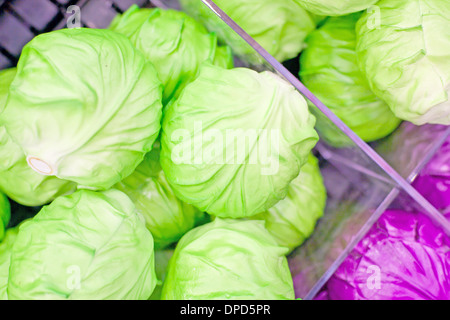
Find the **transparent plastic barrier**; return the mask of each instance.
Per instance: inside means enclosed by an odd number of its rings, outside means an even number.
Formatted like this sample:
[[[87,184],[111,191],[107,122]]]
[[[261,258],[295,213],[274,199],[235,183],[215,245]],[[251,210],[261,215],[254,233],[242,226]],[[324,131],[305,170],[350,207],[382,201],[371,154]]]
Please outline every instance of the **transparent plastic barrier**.
[[[415,176],[421,171],[423,167],[432,157],[450,135],[450,127],[441,125],[430,125],[416,126],[407,122],[403,122],[400,126],[393,134],[386,138],[372,144],[373,148],[385,159],[389,162],[391,166],[405,178],[411,175]]]
[[[343,185],[344,176],[351,173],[348,168],[360,167],[356,162],[348,162],[347,157],[340,155],[346,150],[329,151],[326,146],[319,146],[321,153],[328,155],[328,162],[336,165],[332,168],[323,168],[330,197],[327,211],[334,212],[330,218],[326,217],[320,221],[316,233],[312,239],[290,256],[290,263],[296,286],[297,295],[306,299],[313,299],[326,282],[383,213],[387,208],[421,211],[420,207],[417,202],[399,188],[395,187],[380,201],[385,191],[375,189],[372,199],[359,189],[361,184],[357,175],[352,179],[353,185]],[[385,139],[373,144],[374,148],[396,169],[405,177],[408,182],[413,182],[418,174],[450,135],[450,127],[434,125],[416,126],[405,122],[392,135]],[[374,210],[366,210],[378,202],[378,207]],[[347,167],[344,171],[340,166]],[[311,291],[306,290],[312,285]],[[374,176],[369,171],[368,176]],[[376,178],[381,181],[381,176]]]
[[[375,258],[370,264],[374,267],[378,267],[381,273],[381,279],[386,276],[392,280],[397,274],[399,282],[404,282],[399,287],[400,293],[405,286],[410,285],[413,292],[423,292],[422,299],[436,299],[441,300],[446,293],[445,289],[439,293],[443,294],[439,298],[435,288],[445,288],[446,282],[439,277],[443,274],[435,273],[439,268],[439,261],[430,262],[425,255],[418,258],[413,258],[406,256],[404,251],[395,251],[381,252],[376,250],[383,248],[392,250],[397,247],[384,246],[383,242],[375,244],[372,238],[366,238],[367,232],[373,234],[379,227],[381,232],[390,232],[385,227],[382,219],[386,213],[398,212],[400,214],[410,214],[411,218],[419,216],[426,216],[415,200],[402,190],[397,188],[393,190],[363,226],[355,237],[351,236],[353,230],[344,228],[340,230],[340,237],[348,242],[346,248],[309,292],[305,296],[304,300],[329,300],[328,290],[339,289],[334,294],[342,294],[343,287],[336,287],[336,278],[332,279],[337,271],[337,276],[345,282],[345,272],[351,272],[348,278],[352,280],[354,270],[359,274],[355,277],[371,273],[371,269],[367,266],[350,268],[351,262],[355,262],[361,259],[367,262],[374,253],[379,254],[379,259]],[[383,294],[390,291],[397,299],[401,296],[394,294],[395,283],[383,281],[375,288],[368,282],[370,278],[366,278],[366,282],[359,282],[361,294],[368,298],[366,289],[375,290],[370,293],[376,299],[380,299]],[[442,246],[442,250],[436,249],[436,252],[444,252],[448,250],[443,236],[444,230],[438,226],[438,233],[425,233],[431,239],[435,239]],[[361,257],[361,248],[367,247],[368,242],[376,246],[371,255]],[[395,235],[398,231],[402,235],[404,225],[397,226],[393,225],[392,234],[394,238],[387,242],[396,245]],[[418,273],[418,284],[413,281],[406,285],[403,277],[414,276],[414,272]],[[416,227],[416,241],[420,241],[419,236],[424,229]],[[442,211],[443,215],[450,221],[450,211]],[[339,251],[332,248],[328,254],[332,257]],[[428,276],[424,286],[422,269]],[[332,288],[328,288],[328,280],[334,280],[331,284]],[[349,286],[356,284],[350,280]],[[428,263],[433,265],[426,269]],[[339,269],[344,262],[343,269]],[[296,264],[291,261],[291,266]],[[414,249],[411,254],[414,256]],[[339,299],[345,297],[341,295]]]
[[[372,225],[395,198],[398,193],[398,188],[388,189],[386,185],[361,174],[354,174],[348,168],[327,164],[322,169],[329,196],[327,206],[324,217],[320,220],[312,237],[288,257],[297,298],[311,299],[315,296],[357,243],[365,234]],[[349,173],[354,177],[350,180],[345,178]]]
[[[375,190],[372,204],[358,188],[360,184],[357,180],[355,185],[344,185],[342,190],[337,191],[344,180],[342,175],[337,177],[339,169],[324,167],[324,175],[328,182],[327,187],[330,191],[329,210],[333,214],[321,220],[313,237],[289,257],[290,265],[294,280],[297,296],[306,299],[313,299],[318,294],[329,279],[354,248],[387,209],[398,209],[421,212],[422,210],[416,201],[398,187],[393,188],[382,201],[379,197],[386,191]],[[442,126],[429,126],[417,127],[405,122],[394,134],[385,140],[377,143],[377,147],[382,150],[385,157],[392,161],[392,165],[399,168],[409,182],[413,182],[417,175],[429,161],[450,135],[450,128]],[[379,204],[375,210],[368,210],[369,207],[380,200]],[[357,194],[356,199],[352,200],[352,194]]]

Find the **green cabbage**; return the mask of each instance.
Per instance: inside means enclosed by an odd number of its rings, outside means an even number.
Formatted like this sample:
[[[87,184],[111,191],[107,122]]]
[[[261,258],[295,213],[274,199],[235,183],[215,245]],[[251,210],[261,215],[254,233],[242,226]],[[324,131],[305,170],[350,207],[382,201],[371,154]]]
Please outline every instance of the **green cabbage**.
[[[40,206],[49,203],[58,196],[71,193],[76,190],[76,183],[69,181],[60,179],[54,176],[41,175],[29,167],[22,149],[10,138],[4,127],[0,127],[0,190],[6,194],[13,200],[21,205],[30,206]]]
[[[24,152],[30,166],[40,173],[76,182],[82,186],[94,189],[107,189],[133,172],[149,150],[160,131],[162,86],[153,67],[125,36],[109,30],[80,28],[58,30],[39,35],[25,46],[18,63],[16,76],[11,84],[5,109],[1,115],[0,126],[4,125],[8,133]]]
[[[166,249],[160,250],[155,251],[155,266],[156,274],[158,279],[158,283],[149,300],[161,300],[162,289],[166,276],[169,262],[173,255],[175,249]]]
[[[233,66],[233,58],[229,47],[218,47],[216,35],[207,31],[204,26],[183,12],[170,9],[166,10],[158,8],[140,8],[134,4],[122,15],[117,16],[109,28],[126,35],[139,50],[143,52],[146,58],[153,63],[164,86],[164,104],[171,99],[178,96],[186,84],[194,78],[201,63],[205,61],[209,61],[223,67],[229,68]]]
[[[0,70],[0,115],[3,110],[4,110],[10,85],[16,75],[17,71],[18,70],[14,67],[12,68],[11,68]]]
[[[126,193],[135,204],[138,211],[145,219],[147,229],[153,234],[155,250],[162,249],[177,241],[188,231],[205,219],[206,215],[194,207],[179,200],[174,194],[159,164],[159,148],[154,148],[145,158],[143,162],[139,165],[135,172],[116,185],[115,188]]]
[[[299,176],[292,181],[288,189],[287,197],[279,202],[273,207],[264,213],[255,216],[255,219],[264,219],[266,228],[270,232],[280,246],[287,247],[290,253],[294,249],[302,244],[313,232],[315,228],[317,220],[323,216],[326,203],[327,195],[317,158],[312,154],[309,155],[308,162],[301,168]]]
[[[5,230],[8,225],[9,222],[11,217],[11,207],[8,199],[4,194],[0,192],[0,241],[4,238],[5,234]]]
[[[303,41],[310,32],[316,28],[317,17],[309,13],[292,0],[279,0],[275,1],[269,0],[215,0],[214,2],[275,58],[282,62],[295,57],[300,53],[303,47]],[[231,46],[235,54],[241,56],[254,63],[261,62],[253,49],[218,17],[200,0],[180,0],[183,9],[203,23],[212,31],[216,32],[221,40]]]
[[[380,0],[293,0],[300,4],[304,8],[309,11],[318,15],[335,16],[339,16],[364,10],[377,3]]]
[[[0,190],[6,194],[17,203],[27,206],[39,206],[48,203],[58,196],[67,193],[73,192],[76,187],[75,183],[59,179],[53,176],[48,176],[42,175],[36,172],[29,167],[24,154],[20,147],[13,141],[6,131],[5,126],[0,126]],[[16,74],[16,68],[11,68],[0,71],[0,120],[2,112],[5,106],[9,87]]]
[[[450,20],[450,2],[441,0],[382,0],[377,4],[379,11],[374,13],[367,12],[363,14],[356,27],[358,40],[356,49],[360,68],[364,72],[368,79],[373,92],[386,102],[397,117],[421,126],[426,123],[450,125]]]
[[[50,299],[95,300],[148,299],[156,285],[152,234],[145,228],[142,216],[137,213],[135,206],[125,194],[117,190],[111,189],[103,192],[80,190],[68,196],[57,197],[50,205],[44,207],[37,215],[21,224],[11,252],[11,261],[7,291],[9,299],[32,300]]]
[[[216,218],[213,222],[194,229],[189,232],[180,240],[170,261],[163,286],[161,299],[166,300],[211,300],[215,299],[226,300],[269,300],[294,299],[294,292],[293,283],[286,257],[286,248],[280,247],[264,227],[264,222],[255,220],[225,219]]]
[[[397,128],[401,120],[395,117],[387,104],[376,96],[371,90],[368,81],[358,67],[356,52],[356,37],[355,26],[360,16],[360,13],[350,15],[330,18],[318,29],[310,34],[306,41],[307,47],[301,55],[299,75],[303,83],[326,105],[358,135],[365,141],[369,142],[377,140],[390,134]],[[322,115],[318,109],[310,106],[317,118],[316,128],[324,140],[333,146],[340,147],[348,144],[349,140],[337,127],[333,126],[330,120]]]
[[[0,300],[8,300],[7,288],[9,276],[9,272],[10,262],[12,247],[15,241],[18,231],[18,227],[10,228],[6,230],[5,236],[0,245]]]
[[[251,216],[263,212],[271,207],[286,196],[289,184],[299,173],[301,166],[306,163],[309,153],[318,141],[318,136],[314,128],[315,118],[309,113],[305,99],[288,83],[271,72],[257,72],[246,68],[224,69],[210,65],[204,65],[195,81],[187,86],[178,100],[168,106],[163,120],[161,160],[161,165],[169,182],[175,193],[180,199],[195,206],[200,210],[219,217],[239,218]]]

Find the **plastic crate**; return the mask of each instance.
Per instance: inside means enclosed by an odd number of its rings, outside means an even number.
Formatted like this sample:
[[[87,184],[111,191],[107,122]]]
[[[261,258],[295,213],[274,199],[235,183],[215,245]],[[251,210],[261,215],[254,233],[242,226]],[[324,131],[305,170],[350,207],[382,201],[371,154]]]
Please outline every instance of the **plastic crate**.
[[[411,198],[394,177],[401,176],[410,184],[450,134],[450,127],[438,126],[416,127],[409,125],[402,125],[389,137],[366,146],[353,142],[350,147],[339,149],[333,148],[320,140],[314,151],[319,156],[321,169],[328,192],[328,199],[325,215],[319,222],[313,235],[288,257],[295,286],[297,298],[312,299],[319,293],[322,287],[359,241],[387,208],[395,206],[405,207],[405,203],[413,203],[419,208],[426,204],[429,209],[426,213],[435,218],[441,227],[450,234],[450,224],[438,219],[438,211],[421,198]],[[65,27],[75,11],[67,10],[71,6],[80,9],[81,25],[92,28],[102,28],[107,27],[116,14],[123,12],[134,3],[149,7],[153,6],[180,9],[177,0],[38,0],[34,1],[20,0],[0,0],[0,69],[16,65],[22,47],[37,34]],[[243,57],[239,57],[237,64],[260,70],[275,71],[267,63],[252,65]],[[292,78],[298,67],[298,58],[284,63],[291,71]],[[413,154],[414,147],[420,143],[427,146],[426,150],[422,149],[420,154]],[[409,130],[408,134],[409,144],[402,144],[405,130]],[[374,156],[385,160],[388,165],[374,161]],[[430,128],[436,134],[426,136],[423,132],[430,132]],[[20,218],[27,214],[31,215],[36,212],[32,210],[28,213],[23,213]],[[337,126],[335,129],[347,134]],[[402,161],[402,157],[406,157],[407,161]],[[228,28],[224,21],[224,28]]]
[[[149,5],[149,0],[32,0],[2,0],[0,3],[0,69],[6,68],[16,64],[23,46],[35,36],[41,33],[50,31],[66,27],[68,22],[71,23],[71,17],[75,14],[75,10],[79,9],[81,21],[80,22],[81,26],[92,28],[104,28],[108,27],[112,19],[119,13],[123,12],[134,4],[141,6]]]

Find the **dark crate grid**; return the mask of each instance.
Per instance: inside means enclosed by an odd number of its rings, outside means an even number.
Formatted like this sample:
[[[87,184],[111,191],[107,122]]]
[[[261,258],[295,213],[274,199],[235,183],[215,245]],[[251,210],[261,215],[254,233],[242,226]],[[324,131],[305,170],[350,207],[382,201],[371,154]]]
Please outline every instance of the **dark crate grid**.
[[[8,68],[16,64],[20,55],[23,46],[38,34],[66,27],[67,20],[73,13],[67,10],[71,5],[75,5],[80,8],[81,16],[81,24],[83,27],[96,28],[106,28],[118,13],[122,13],[134,4],[144,6],[149,4],[149,0],[31,0],[0,0],[0,69]]]

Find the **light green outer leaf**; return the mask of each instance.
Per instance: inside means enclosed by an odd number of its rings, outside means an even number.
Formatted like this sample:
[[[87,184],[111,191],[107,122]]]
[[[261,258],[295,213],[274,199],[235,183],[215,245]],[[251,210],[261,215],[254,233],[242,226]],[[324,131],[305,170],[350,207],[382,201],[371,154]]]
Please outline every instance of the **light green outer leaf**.
[[[16,75],[17,69],[15,68],[10,68],[6,69],[0,70],[0,116],[3,111],[5,107],[6,102],[9,89],[11,83]]]
[[[264,213],[258,215],[253,219],[261,219],[265,221],[265,226],[280,246],[289,248],[289,253],[294,249],[299,246],[313,233],[318,219],[323,216],[327,197],[327,193],[320,170],[317,158],[311,153],[308,158],[308,162],[301,168],[299,176],[292,181],[289,186],[286,198],[281,201]]]
[[[302,7],[311,12],[318,15],[333,16],[339,16],[348,14],[353,13],[364,10],[377,3],[380,0],[293,0],[301,5]]]
[[[45,176],[36,172],[29,167],[24,154],[20,147],[13,141],[6,131],[5,126],[0,126],[0,190],[17,203],[27,206],[38,206],[46,204],[58,196],[73,192],[76,188],[76,184],[72,182],[59,179],[53,176]],[[6,103],[9,87],[16,74],[16,68],[11,68],[0,71],[0,120],[2,116],[1,112],[4,108]]]
[[[18,231],[18,227],[10,228],[6,230],[5,236],[0,245],[0,300],[8,300],[7,287],[9,276],[10,259],[11,255],[12,247],[15,241]]]
[[[190,82],[196,75],[201,62],[208,61],[226,68],[233,67],[233,59],[231,51],[228,47],[218,47],[216,35],[207,31],[204,26],[185,13],[177,10],[156,8],[152,9],[146,8],[140,8],[134,4],[123,14],[115,18],[111,24],[110,29],[126,35],[131,41],[155,67],[164,87],[163,100],[165,104],[173,98],[178,96],[186,84]]]
[[[367,77],[373,91],[388,104],[397,117],[412,122],[417,125],[428,123],[450,125],[450,119],[450,19],[450,2],[441,0],[383,0],[376,4],[380,11],[373,13],[365,13],[357,23],[357,50],[359,65]],[[378,18],[379,25],[375,24]]]
[[[11,85],[6,107],[0,119],[0,124],[5,126],[9,135],[22,149],[27,157],[35,157],[45,162],[52,170],[49,174],[68,180],[93,189],[107,189],[133,172],[144,156],[150,149],[160,130],[162,85],[158,79],[154,68],[125,36],[109,30],[79,28],[81,29],[64,29],[42,34],[36,37],[24,47],[17,68],[17,74]]]
[[[360,13],[350,15],[330,18],[321,27],[310,34],[306,41],[307,47],[301,55],[300,64],[300,77],[302,81],[314,94],[358,135],[366,142],[371,142],[382,138],[393,132],[401,122],[392,112],[387,104],[376,96],[371,90],[368,82],[358,65],[356,51],[356,36],[355,25],[360,16]],[[350,143],[349,139],[335,126],[326,117],[322,116],[317,108],[311,106],[311,111],[316,115],[317,121],[316,127],[323,139],[330,144],[337,147],[343,147]]]
[[[12,250],[8,289],[9,299],[52,299],[120,300],[131,299],[148,299],[156,285],[152,234],[145,228],[142,216],[137,213],[134,205],[126,195],[118,190],[111,189],[103,192],[80,190],[71,195],[57,198],[49,206],[45,206],[36,216],[21,225]]]
[[[223,10],[263,47],[272,55],[281,62],[296,57],[301,51],[303,47],[303,41],[306,37],[316,26],[316,18],[311,15],[296,3],[292,0],[248,0],[244,1],[238,0],[216,0],[215,3]],[[183,9],[203,23],[210,30],[216,32],[221,40],[231,46],[235,54],[246,57],[250,62],[259,63],[261,58],[256,55],[254,50],[206,6],[202,1],[196,0],[181,0],[180,2]]]
[[[69,194],[76,190],[76,183],[58,178],[53,176],[47,176],[39,174],[29,167],[24,154],[20,148],[9,136],[4,127],[0,127],[0,160],[2,161],[0,167],[0,190],[6,194],[13,200],[21,205],[30,206],[40,206],[49,203],[57,197],[61,195]]]
[[[286,249],[278,246],[276,242],[264,227],[264,222],[255,220],[217,219],[212,222],[194,229],[189,232],[180,240],[170,261],[161,296],[162,300],[212,300],[216,299],[231,300],[277,300],[294,299],[294,292],[292,279],[285,255]]]
[[[163,122],[162,138],[161,165],[172,188],[179,198],[203,211],[216,216],[238,218],[247,217],[263,212],[285,197],[289,183],[298,176],[301,166],[306,162],[309,153],[318,141],[318,135],[314,129],[315,119],[309,112],[304,98],[289,84],[271,72],[258,73],[250,69],[242,68],[227,70],[209,65],[204,65],[197,79],[186,87],[179,99],[167,108]]]
[[[116,184],[115,188],[127,194],[136,206],[137,211],[144,217],[147,229],[152,233],[154,240],[154,246],[156,250],[162,249],[177,241],[188,231],[193,228],[200,222],[204,220],[206,215],[194,207],[185,203],[177,198],[171,188],[159,164],[159,148],[154,148],[144,159],[133,174]]]
[[[158,278],[158,283],[155,289],[149,299],[150,300],[161,300],[161,296],[163,284],[165,280],[167,272],[168,264],[174,253],[174,249],[166,249],[162,250],[155,250],[155,264],[156,274]]]

